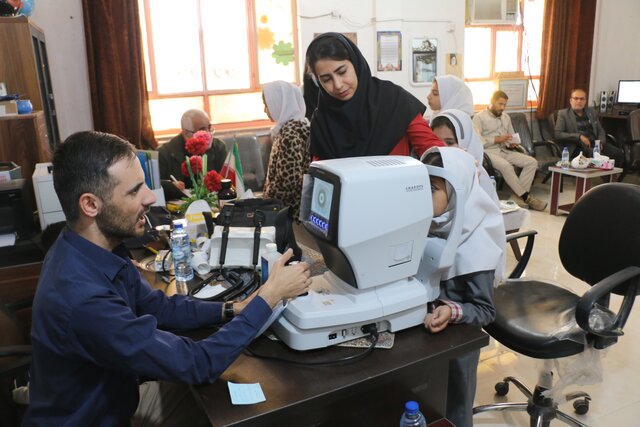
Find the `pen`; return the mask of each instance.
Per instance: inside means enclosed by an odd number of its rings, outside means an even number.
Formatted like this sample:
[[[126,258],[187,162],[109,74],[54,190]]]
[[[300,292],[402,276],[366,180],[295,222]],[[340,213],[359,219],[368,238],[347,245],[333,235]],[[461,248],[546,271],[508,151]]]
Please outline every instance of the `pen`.
[[[173,182],[177,183],[178,181],[171,173],[170,177]]]
[[[158,254],[158,251],[155,249],[149,246],[143,246],[147,249],[156,255]]]

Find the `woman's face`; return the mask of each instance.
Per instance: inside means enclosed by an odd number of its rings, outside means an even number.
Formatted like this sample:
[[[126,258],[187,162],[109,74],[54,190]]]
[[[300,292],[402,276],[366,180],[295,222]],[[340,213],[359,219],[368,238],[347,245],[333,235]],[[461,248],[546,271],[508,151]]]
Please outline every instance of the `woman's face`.
[[[456,136],[452,130],[446,126],[443,125],[433,129],[433,131],[439,139],[443,141],[447,146],[458,147],[459,145]]]
[[[268,109],[266,100],[265,99],[264,95],[263,93],[262,98],[264,106],[264,111],[265,113],[269,119],[269,120],[274,121],[270,114]]]
[[[354,95],[358,86],[358,79],[353,64],[347,60],[319,59],[315,65],[315,74],[325,91],[332,97],[341,101],[349,101]]]
[[[432,197],[433,212],[433,216],[437,217],[441,215],[445,212],[448,205],[448,197],[445,182],[443,178],[435,177],[430,177]]]
[[[437,81],[433,79],[431,91],[428,96],[427,98],[429,106],[433,111],[438,111],[441,109],[441,105],[438,88]]]

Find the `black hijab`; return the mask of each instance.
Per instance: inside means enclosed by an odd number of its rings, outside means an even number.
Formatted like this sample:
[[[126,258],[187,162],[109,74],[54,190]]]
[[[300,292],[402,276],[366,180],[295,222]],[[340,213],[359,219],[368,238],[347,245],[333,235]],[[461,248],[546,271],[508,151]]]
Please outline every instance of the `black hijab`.
[[[346,47],[358,79],[357,90],[349,101],[341,101],[328,94],[321,85],[317,108],[311,121],[310,150],[311,155],[323,159],[340,158],[389,154],[405,134],[409,123],[419,114],[423,114],[427,108],[419,100],[402,88],[388,81],[380,80],[372,76],[366,60],[355,44],[339,33],[324,33],[313,40],[308,49],[312,47],[318,40],[330,37],[338,40]]]

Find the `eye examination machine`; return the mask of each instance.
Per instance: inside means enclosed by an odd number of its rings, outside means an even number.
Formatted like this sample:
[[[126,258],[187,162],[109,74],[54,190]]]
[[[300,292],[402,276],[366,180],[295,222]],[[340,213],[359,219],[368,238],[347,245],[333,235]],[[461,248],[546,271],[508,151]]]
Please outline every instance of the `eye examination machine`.
[[[378,332],[387,331],[394,332],[421,324],[427,312],[427,303],[438,297],[441,273],[452,264],[460,236],[463,211],[452,213],[451,228],[446,239],[428,236],[433,213],[429,173],[436,174],[450,181],[455,193],[452,197],[463,197],[462,192],[445,170],[426,166],[416,159],[404,156],[374,156],[313,162],[303,189],[301,212],[304,227],[315,239],[329,271],[314,277],[308,294],[291,300],[272,326],[276,335],[290,347],[299,351],[325,347],[361,337],[374,326]]]

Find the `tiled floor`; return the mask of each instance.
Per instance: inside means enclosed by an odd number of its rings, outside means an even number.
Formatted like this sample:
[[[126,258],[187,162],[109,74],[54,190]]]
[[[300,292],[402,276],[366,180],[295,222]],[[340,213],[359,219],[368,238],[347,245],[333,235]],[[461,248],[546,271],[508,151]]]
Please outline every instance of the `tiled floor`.
[[[579,387],[573,386],[565,388],[566,392],[580,389],[590,394],[592,398],[590,409],[586,415],[576,415],[570,402],[559,406],[565,412],[592,427],[640,426],[640,370],[637,363],[640,358],[640,301],[637,302],[625,328],[625,335],[601,356],[603,380],[597,384]],[[505,376],[516,376],[532,389],[535,384],[540,361],[516,354],[493,341],[483,350],[478,371],[478,384],[475,405],[485,404],[502,401],[514,402],[525,401],[522,395],[513,385],[506,397],[496,397],[493,386]],[[550,216],[548,209],[543,212],[531,212],[530,227],[538,231],[533,254],[524,276],[544,278],[562,284],[578,293],[586,291],[589,287],[568,274],[561,265],[558,254],[558,240],[565,216]],[[473,425],[486,427],[501,426],[529,427],[527,413],[490,412],[475,415]],[[543,184],[537,180],[532,191],[535,196],[548,201],[549,184]],[[570,202],[575,186],[573,180],[566,180],[565,190],[561,195],[561,202]],[[624,182],[640,184],[640,175],[636,173],[625,178]],[[505,185],[506,191],[501,191],[501,199],[509,198],[509,192]],[[509,249],[508,265],[514,265],[515,261]],[[612,304],[619,304],[622,298],[612,297]],[[551,426],[565,424],[556,420]]]

